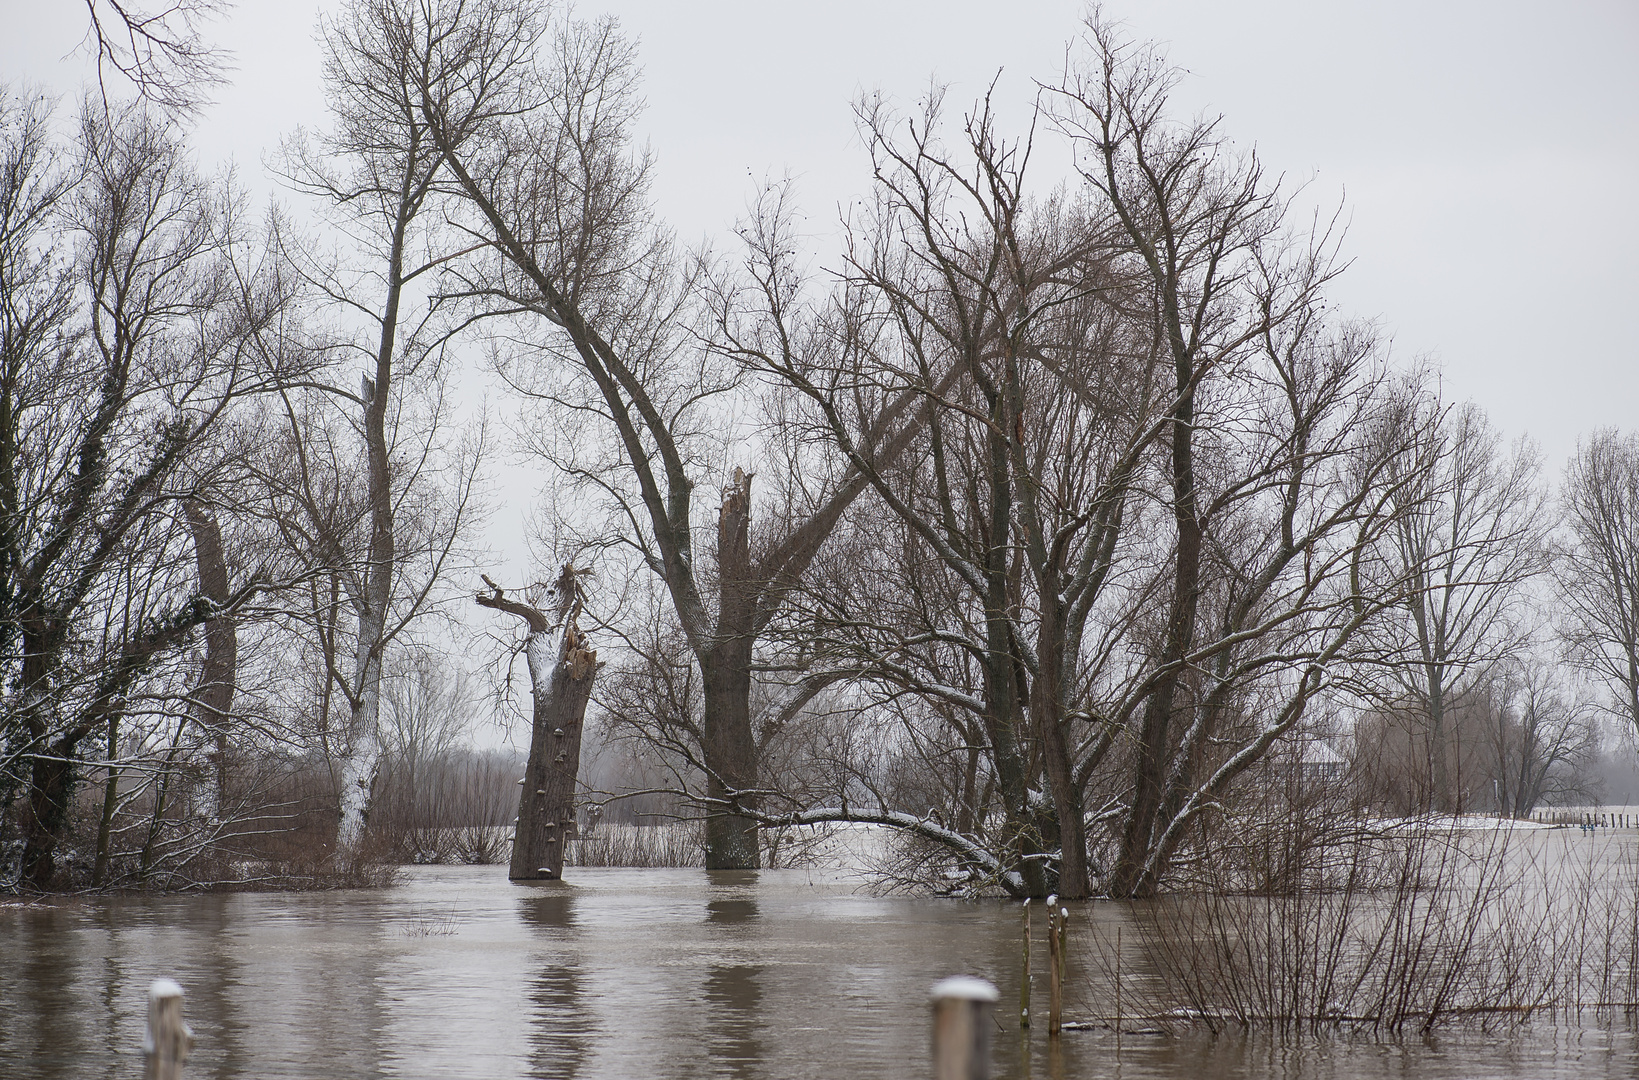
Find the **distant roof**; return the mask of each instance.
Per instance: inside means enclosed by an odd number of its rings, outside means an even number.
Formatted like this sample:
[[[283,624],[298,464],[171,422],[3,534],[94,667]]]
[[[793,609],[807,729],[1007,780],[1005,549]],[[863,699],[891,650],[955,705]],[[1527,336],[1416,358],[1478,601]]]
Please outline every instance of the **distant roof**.
[[[1307,765],[1339,765],[1346,764],[1346,759],[1332,748],[1324,741],[1318,738],[1302,739],[1301,761]]]

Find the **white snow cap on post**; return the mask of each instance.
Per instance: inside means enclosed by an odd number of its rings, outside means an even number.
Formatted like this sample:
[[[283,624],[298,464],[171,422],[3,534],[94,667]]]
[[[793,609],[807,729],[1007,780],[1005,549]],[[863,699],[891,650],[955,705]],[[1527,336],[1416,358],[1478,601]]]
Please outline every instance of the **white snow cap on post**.
[[[172,979],[163,977],[155,979],[151,984],[149,995],[150,1006],[149,1015],[150,1019],[143,1036],[143,1053],[152,1055],[156,1050],[154,1039],[153,1019],[160,1003],[166,999],[184,997],[184,992],[179,983]]]
[[[935,1000],[954,999],[994,1003],[1000,999],[996,986],[985,980],[969,976],[952,976],[938,982],[931,988],[930,997]]]
[[[144,1059],[144,1080],[182,1080],[183,1065],[194,1043],[193,1033],[183,1019],[183,988],[170,978],[154,979],[150,986],[147,1023],[143,1041]]]

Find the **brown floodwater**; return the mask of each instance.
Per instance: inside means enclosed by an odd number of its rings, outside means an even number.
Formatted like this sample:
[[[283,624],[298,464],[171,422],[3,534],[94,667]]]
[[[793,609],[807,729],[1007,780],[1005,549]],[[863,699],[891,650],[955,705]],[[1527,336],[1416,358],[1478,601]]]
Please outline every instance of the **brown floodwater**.
[[[855,881],[803,870],[747,871],[576,869],[569,883],[514,887],[501,867],[410,868],[394,888],[320,893],[95,898],[0,908],[0,1079],[136,1077],[148,984],[160,975],[180,981],[197,1043],[187,1077],[786,1078],[927,1077],[930,984],[959,972],[990,978],[1003,995],[994,1030],[994,1073],[999,1077],[1180,1077],[1313,1078],[1628,1077],[1639,1075],[1639,1044],[1626,1024],[1565,1027],[1544,1023],[1423,1038],[1125,1035],[1119,1047],[1109,1031],[1072,1031],[1051,1042],[1040,1026],[1023,1038],[1017,1025],[1020,908],[1012,903],[871,896]],[[1078,954],[1131,917],[1120,903],[1072,906],[1068,1009],[1072,1021],[1093,995]],[[1045,948],[1038,922],[1036,1006],[1046,1019]]]

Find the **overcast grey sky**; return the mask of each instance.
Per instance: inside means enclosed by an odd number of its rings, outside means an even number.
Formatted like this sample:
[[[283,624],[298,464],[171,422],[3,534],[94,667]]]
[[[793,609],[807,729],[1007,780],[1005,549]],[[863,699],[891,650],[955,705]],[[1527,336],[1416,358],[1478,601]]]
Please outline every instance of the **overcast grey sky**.
[[[1639,2],[1572,0],[1563,3],[1268,0],[1116,0],[1105,8],[1136,36],[1159,40],[1188,75],[1177,94],[1182,109],[1223,115],[1223,132],[1257,149],[1271,169],[1308,185],[1304,199],[1331,206],[1346,195],[1352,268],[1332,295],[1347,311],[1380,319],[1402,359],[1432,355],[1443,368],[1449,396],[1475,399],[1511,434],[1528,432],[1541,443],[1553,476],[1581,434],[1601,425],[1636,427],[1639,356],[1629,327],[1639,289]],[[951,84],[950,104],[965,106],[1002,70],[999,97],[1017,118],[1028,107],[1034,78],[1053,78],[1085,7],[1076,0],[838,0],[820,5],[733,0],[581,0],[581,16],[612,12],[641,43],[649,105],[644,128],[657,157],[659,209],[687,239],[720,234],[744,209],[758,179],[793,174],[820,252],[842,203],[863,191],[867,177],[849,106],[856,93],[879,87],[909,103],[934,79]],[[236,56],[237,72],[198,126],[196,145],[206,163],[233,156],[249,186],[270,193],[260,156],[296,125],[324,123],[312,29],[320,3],[244,0],[213,33]],[[84,8],[67,0],[1,0],[0,78],[74,91],[89,70],[82,56],[68,57],[84,32]]]

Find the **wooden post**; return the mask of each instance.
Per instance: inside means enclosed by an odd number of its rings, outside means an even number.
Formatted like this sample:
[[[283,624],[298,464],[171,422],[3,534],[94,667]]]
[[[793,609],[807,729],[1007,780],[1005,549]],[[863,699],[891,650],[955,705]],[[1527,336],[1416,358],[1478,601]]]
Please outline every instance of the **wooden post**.
[[[984,980],[972,977],[956,976],[938,982],[931,990],[934,1018],[933,1045],[933,1073],[935,1080],[988,1080],[990,1073],[990,1046],[991,1008],[1000,998],[995,986]]]
[[[1115,973],[1115,1007],[1116,1051],[1117,1062],[1119,1065],[1122,1045],[1123,1012],[1122,1007],[1122,932],[1120,926],[1116,927]]]
[[[1020,1028],[1028,1029],[1030,1025],[1032,950],[1031,937],[1031,901],[1027,898],[1024,904],[1022,953],[1022,969],[1020,993]]]
[[[179,984],[168,978],[155,979],[150,988],[147,1024],[143,1046],[145,1057],[145,1080],[181,1080],[183,1064],[194,1042],[192,1032],[183,1019],[183,991]]]
[[[1067,912],[1058,906],[1056,895],[1048,897],[1048,923],[1050,983],[1049,1022],[1049,1036],[1058,1036],[1062,1029],[1062,989],[1064,940],[1063,923]]]

